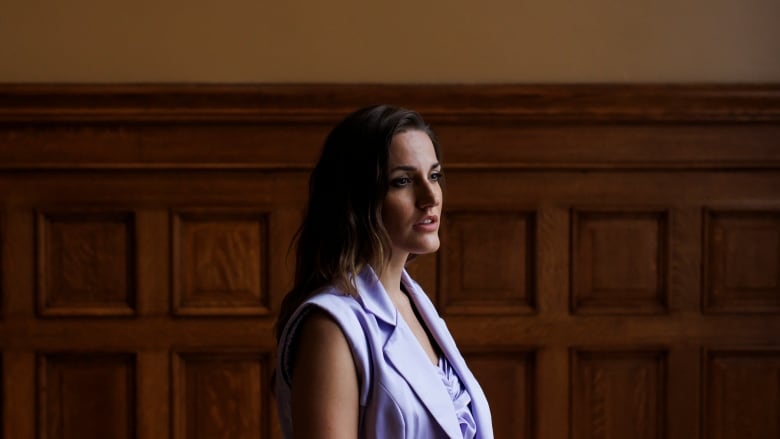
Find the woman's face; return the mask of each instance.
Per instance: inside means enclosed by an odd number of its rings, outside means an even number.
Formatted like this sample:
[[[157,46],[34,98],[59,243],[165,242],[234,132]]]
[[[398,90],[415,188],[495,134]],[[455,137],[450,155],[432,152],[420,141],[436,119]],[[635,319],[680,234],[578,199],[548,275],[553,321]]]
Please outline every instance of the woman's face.
[[[392,259],[405,261],[409,254],[424,254],[434,252],[439,248],[438,230],[442,205],[442,190],[440,185],[441,169],[431,140],[427,134],[418,130],[411,130],[394,135],[389,150],[389,185],[382,209],[382,219],[392,245]]]

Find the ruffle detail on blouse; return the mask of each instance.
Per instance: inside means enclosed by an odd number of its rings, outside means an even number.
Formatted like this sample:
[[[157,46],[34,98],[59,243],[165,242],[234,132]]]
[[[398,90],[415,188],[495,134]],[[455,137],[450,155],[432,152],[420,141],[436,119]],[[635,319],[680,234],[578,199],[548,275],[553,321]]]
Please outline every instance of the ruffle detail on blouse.
[[[444,357],[440,357],[437,370],[452,400],[463,437],[465,439],[473,439],[476,435],[476,424],[470,408],[471,397],[467,391],[462,385],[460,380],[448,361]]]

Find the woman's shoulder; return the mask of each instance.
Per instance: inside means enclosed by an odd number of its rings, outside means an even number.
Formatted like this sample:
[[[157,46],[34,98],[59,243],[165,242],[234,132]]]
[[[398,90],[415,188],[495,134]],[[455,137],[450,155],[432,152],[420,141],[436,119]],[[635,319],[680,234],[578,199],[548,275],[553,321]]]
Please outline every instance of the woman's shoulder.
[[[343,306],[353,306],[358,303],[356,301],[356,296],[354,296],[344,292],[339,288],[333,285],[329,285],[316,291],[307,299],[303,302],[302,306],[309,304],[325,305],[338,307]]]
[[[305,301],[292,316],[286,326],[279,344],[279,368],[285,381],[290,382],[292,369],[299,346],[300,339],[306,338],[309,342],[322,343],[332,343],[341,344],[345,341],[357,365],[368,361],[368,348],[365,341],[365,330],[360,316],[363,312],[362,308],[354,297],[343,294],[337,288],[324,288]]]
[[[315,314],[324,317],[328,317],[338,323],[341,327],[344,322],[352,319],[359,307],[355,298],[344,294],[334,287],[326,287],[313,294],[302,303],[287,322],[287,327],[285,332],[297,331],[302,322],[309,319],[311,314]]]

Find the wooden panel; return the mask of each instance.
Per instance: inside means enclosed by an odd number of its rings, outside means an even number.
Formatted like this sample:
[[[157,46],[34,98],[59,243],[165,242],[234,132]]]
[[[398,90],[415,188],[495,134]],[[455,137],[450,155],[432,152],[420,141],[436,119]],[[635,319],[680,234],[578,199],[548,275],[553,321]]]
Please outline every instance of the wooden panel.
[[[626,85],[533,86],[517,85],[297,85],[249,86],[159,85],[129,86],[105,85],[10,85],[0,86],[0,140],[7,148],[0,148],[0,168],[16,169],[43,168],[194,168],[211,169],[222,166],[237,169],[309,169],[329,128],[349,111],[375,102],[392,102],[420,111],[439,133],[446,150],[446,165],[488,170],[554,168],[674,168],[678,169],[734,167],[744,169],[776,168],[780,163],[776,140],[780,134],[780,85],[708,85],[704,86]],[[31,131],[29,124],[41,124]]]
[[[752,84],[666,85],[662,84],[544,85],[434,85],[380,85],[330,84],[308,85],[291,84],[263,85],[100,85],[4,84],[0,90],[0,121],[104,122],[108,121],[245,122],[279,125],[286,123],[334,122],[350,111],[373,102],[393,102],[450,120],[468,120],[487,125],[494,121],[521,120],[553,122],[605,122],[621,125],[628,121],[659,122],[701,121],[713,124],[720,122],[775,122],[780,120],[779,84]],[[6,151],[10,154],[19,154],[23,151]]]
[[[704,307],[706,311],[717,312],[780,312],[780,211],[732,211],[707,210],[705,219],[704,268]]]
[[[171,394],[170,372],[171,368],[171,353],[166,349],[141,349],[137,356],[137,373],[140,379],[137,388],[137,398],[139,403],[136,432],[139,439],[152,439],[156,438],[167,439],[172,439]]]
[[[133,315],[135,306],[136,260],[134,216],[132,212],[95,211],[73,211],[44,211],[39,213],[37,222],[38,232],[37,258],[38,284],[38,313],[44,316],[70,316],[85,315],[102,316]]]
[[[500,349],[492,350],[482,347],[477,350],[468,350],[465,356],[469,366],[486,394],[490,407],[493,420],[494,434],[496,438],[535,438],[535,402],[536,398],[535,383],[535,370],[534,353],[526,351],[507,351]]]
[[[439,306],[445,314],[519,314],[532,312],[534,306],[535,268],[535,214],[523,212],[495,212],[464,211],[447,213],[443,223],[440,276],[442,286],[439,295]]]
[[[731,437],[778,437],[771,413],[777,413],[775,374],[780,346],[777,231],[780,202],[780,86],[430,86],[327,85],[307,86],[182,86],[0,85],[0,348],[4,438],[31,438],[48,434],[43,402],[80,397],[73,407],[85,407],[94,382],[83,377],[94,365],[98,400],[116,394],[121,402],[105,410],[124,410],[134,399],[137,412],[121,424],[82,427],[78,413],[60,421],[80,437],[281,437],[268,385],[274,341],[271,328],[282,296],[290,287],[295,255],[287,249],[304,210],[308,175],[329,129],[346,113],[369,102],[392,101],[420,111],[439,135],[447,177],[441,252],[411,261],[408,269],[437,304],[491,400],[497,438],[636,437],[700,439],[723,432]],[[49,369],[80,379],[78,393],[40,387]],[[56,352],[39,361],[55,367],[35,369],[36,352]],[[133,375],[119,395],[116,375]],[[734,349],[705,353],[715,342]],[[751,409],[745,416],[734,403]],[[132,352],[118,355],[89,352]]]
[[[135,395],[136,391],[135,362],[134,356],[130,354],[44,354],[39,357],[39,375],[38,390],[40,397],[38,403],[39,425],[39,438],[44,439],[105,438],[135,438],[136,414]]]
[[[215,211],[202,210],[173,213],[173,243],[174,313],[183,315],[256,315],[269,313],[268,278],[268,214],[263,212]]]
[[[667,216],[665,212],[598,211],[575,210],[573,214],[572,259],[572,310],[579,313],[657,313],[665,310],[667,301]]]
[[[257,353],[231,353],[211,352],[189,353],[174,353],[172,379],[173,385],[174,439],[250,438],[267,437],[269,425],[269,392],[266,384],[270,377],[268,373],[268,356]]]
[[[731,351],[711,350],[705,354],[704,381],[704,405],[703,422],[705,439],[780,438],[780,350],[749,350]]]
[[[0,349],[0,439],[3,439],[5,436],[4,422],[6,414],[4,408],[5,393],[4,386],[5,379],[3,367],[4,357],[3,353]]]
[[[0,321],[2,321],[5,316],[6,307],[4,297],[5,285],[6,285],[4,273],[5,249],[6,236],[5,221],[5,211],[0,210]],[[0,406],[0,419],[2,412]],[[2,432],[2,427],[0,424],[0,432]],[[0,395],[2,395],[1,391]]]
[[[613,438],[660,439],[666,435],[666,353],[661,351],[592,351],[577,349],[572,352],[572,374],[571,391],[572,417],[571,437],[575,439]]]

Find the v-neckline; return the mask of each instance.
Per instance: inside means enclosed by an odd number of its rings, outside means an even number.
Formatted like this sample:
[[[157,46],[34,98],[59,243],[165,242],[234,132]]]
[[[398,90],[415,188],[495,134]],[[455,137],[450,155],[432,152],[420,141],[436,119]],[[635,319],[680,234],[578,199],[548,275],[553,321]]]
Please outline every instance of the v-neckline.
[[[427,323],[418,309],[418,305],[413,296],[409,288],[402,280],[401,285],[401,292],[406,296],[413,315],[417,322],[423,330],[433,351],[435,360],[431,358],[425,347],[417,337],[409,322],[405,319],[403,315],[396,305],[396,310],[398,317],[404,324],[410,332],[424,353],[429,364],[435,368],[438,368],[443,352]]]

